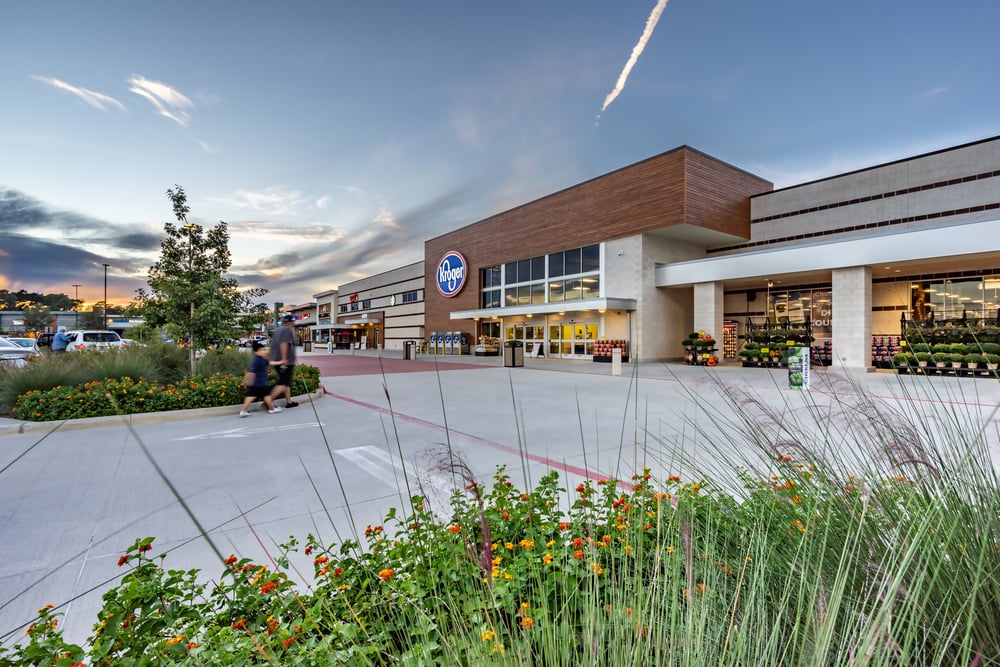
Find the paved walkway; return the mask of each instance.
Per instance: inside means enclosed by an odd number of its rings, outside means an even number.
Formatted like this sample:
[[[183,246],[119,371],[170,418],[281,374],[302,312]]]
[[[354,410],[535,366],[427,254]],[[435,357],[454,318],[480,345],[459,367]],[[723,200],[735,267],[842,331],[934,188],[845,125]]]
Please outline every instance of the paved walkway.
[[[810,420],[819,415],[825,428],[838,428],[836,414],[892,410],[916,423],[929,424],[941,408],[990,422],[991,447],[996,461],[1000,383],[993,379],[901,377],[889,372],[850,375],[817,369],[810,392],[787,390],[787,372],[734,366],[703,367],[656,363],[624,365],[621,376],[613,376],[611,364],[526,357],[524,368],[504,368],[500,357],[426,357],[406,361],[399,354],[299,352],[300,362],[320,368],[323,391],[292,410],[237,419],[237,406],[123,418],[101,418],[62,423],[23,423],[7,419],[0,426],[0,635],[18,636],[37,608],[50,601],[60,606],[68,638],[81,642],[89,633],[102,594],[123,572],[116,565],[122,549],[138,537],[156,536],[155,553],[170,551],[167,568],[200,568],[210,578],[221,570],[211,545],[198,535],[194,519],[209,532],[216,549],[265,561],[287,537],[315,534],[324,542],[339,542],[382,520],[390,507],[405,508],[409,497],[419,493],[445,513],[448,492],[457,485],[445,466],[453,455],[465,463],[467,475],[486,483],[500,465],[522,489],[549,471],[558,471],[565,489],[585,478],[624,478],[648,465],[660,479],[676,472],[692,476],[719,466],[731,437],[724,424],[738,408],[763,421],[765,407],[779,420],[808,432]],[[309,563],[292,561],[302,569],[291,578],[308,582]],[[194,518],[184,511],[172,489],[182,495]]]

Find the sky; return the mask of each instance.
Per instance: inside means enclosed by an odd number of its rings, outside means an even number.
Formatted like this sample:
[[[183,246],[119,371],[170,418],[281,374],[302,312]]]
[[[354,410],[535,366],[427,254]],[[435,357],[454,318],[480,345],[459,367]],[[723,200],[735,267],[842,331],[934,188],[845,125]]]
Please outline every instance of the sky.
[[[232,273],[242,286],[269,289],[266,300],[305,304],[314,294],[423,259],[423,241],[685,144],[784,187],[1000,134],[1000,3],[995,0],[757,0],[507,0],[499,4],[446,0],[364,2],[333,0],[155,2],[54,0],[45,2],[6,2],[0,8],[0,289],[66,294],[92,304],[103,299],[106,263],[108,301],[130,302],[158,257],[165,222],[175,222],[166,190],[180,184],[187,192],[191,223],[229,225]]]

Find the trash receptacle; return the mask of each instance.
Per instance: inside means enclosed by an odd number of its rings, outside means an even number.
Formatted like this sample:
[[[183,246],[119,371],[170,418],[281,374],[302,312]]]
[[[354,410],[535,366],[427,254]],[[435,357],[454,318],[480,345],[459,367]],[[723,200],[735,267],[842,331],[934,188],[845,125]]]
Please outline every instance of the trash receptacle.
[[[415,341],[409,340],[404,342],[404,360],[416,360],[416,348]]]
[[[306,352],[311,352],[312,350],[312,341],[310,340],[305,340],[303,343],[303,351]]]
[[[505,367],[523,367],[524,363],[524,356],[523,341],[517,340],[505,341],[503,354]]]

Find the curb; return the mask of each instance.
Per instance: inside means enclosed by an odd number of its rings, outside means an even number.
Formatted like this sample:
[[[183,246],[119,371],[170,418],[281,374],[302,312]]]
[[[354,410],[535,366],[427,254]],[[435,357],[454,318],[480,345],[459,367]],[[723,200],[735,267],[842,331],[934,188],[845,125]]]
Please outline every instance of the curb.
[[[24,421],[13,419],[0,419],[0,436],[31,433],[32,434],[47,435],[57,430],[69,431],[120,425],[156,424],[181,419],[195,419],[238,414],[239,404],[235,405],[149,413],[139,413],[128,415],[115,415],[59,421]],[[325,392],[321,384],[314,393],[295,396],[293,400],[300,403],[310,403],[322,397]]]

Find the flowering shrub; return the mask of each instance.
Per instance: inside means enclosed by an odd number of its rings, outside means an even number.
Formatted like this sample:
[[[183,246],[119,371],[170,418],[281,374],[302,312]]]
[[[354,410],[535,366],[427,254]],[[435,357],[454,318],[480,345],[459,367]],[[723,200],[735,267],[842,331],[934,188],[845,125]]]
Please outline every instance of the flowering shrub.
[[[488,488],[474,482],[453,495],[450,517],[440,522],[418,495],[405,516],[392,509],[381,525],[369,525],[357,541],[322,546],[310,535],[302,545],[292,538],[268,565],[230,555],[213,583],[199,583],[196,571],[167,570],[153,552],[152,537],[135,541],[117,562],[127,573],[107,594],[86,650],[62,642],[53,608],[41,609],[23,644],[0,652],[0,665],[241,664],[518,664],[835,664],[857,648],[873,664],[973,664],[975,655],[997,656],[1000,644],[992,625],[975,619],[997,617],[997,534],[984,531],[967,498],[947,497],[902,475],[882,480],[837,479],[780,455],[768,480],[747,475],[740,501],[703,480],[684,484],[676,475],[657,485],[646,470],[626,483],[613,480],[585,481],[567,494],[553,471],[532,490],[519,490],[501,468]],[[304,587],[289,579],[291,553],[312,563],[312,581]],[[891,614],[906,626],[881,622]]]
[[[97,380],[74,386],[59,386],[46,390],[32,390],[20,395],[13,409],[19,419],[31,421],[49,421],[90,417],[236,405],[242,402],[245,395],[242,375],[215,374],[207,377],[197,376],[169,384],[126,377]],[[318,368],[307,366],[297,366],[294,380],[294,390],[306,393],[315,390],[319,381]]]

